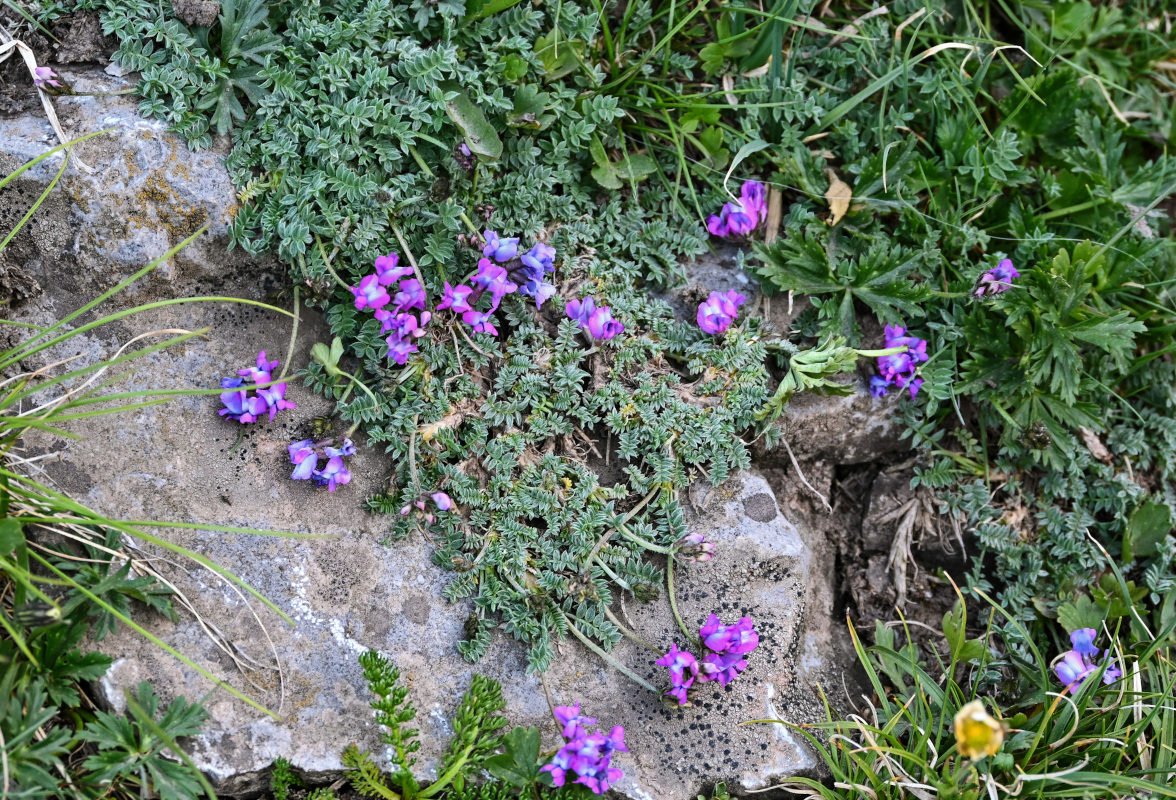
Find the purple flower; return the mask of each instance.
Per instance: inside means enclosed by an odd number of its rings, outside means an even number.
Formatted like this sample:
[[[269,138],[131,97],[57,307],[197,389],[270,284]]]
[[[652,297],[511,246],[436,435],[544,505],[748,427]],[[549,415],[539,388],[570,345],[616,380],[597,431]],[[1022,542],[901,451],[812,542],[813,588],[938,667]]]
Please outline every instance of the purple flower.
[[[518,237],[501,239],[495,231],[487,230],[484,233],[485,245],[483,249],[483,255],[487,258],[491,258],[499,263],[503,263],[516,257],[519,243]]]
[[[699,672],[699,665],[694,655],[686,651],[679,651],[675,643],[672,643],[669,651],[661,658],[656,661],[657,665],[668,667],[670,671],[672,688],[664,694],[677,698],[680,705],[686,705],[688,701],[687,696],[687,691],[693,684]]]
[[[364,277],[360,282],[358,287],[351,287],[351,291],[355,297],[355,309],[360,310],[381,308],[389,303],[391,299],[386,291],[380,283],[378,276],[373,274]]]
[[[462,315],[463,322],[471,326],[475,332],[486,333],[493,336],[497,336],[498,332],[492,321],[491,312],[468,311]]]
[[[907,389],[912,399],[916,396],[924,381],[916,376],[917,365],[927,361],[929,357],[926,352],[927,341],[910,335],[904,327],[887,325],[885,329],[884,336],[886,348],[906,347],[905,351],[878,357],[877,364],[881,377],[872,377],[870,381],[870,393],[876,397],[885,396],[888,388],[894,386]]]
[[[288,449],[291,462],[296,466],[290,478],[296,480],[303,480],[311,478],[317,466],[318,455],[310,438],[289,444]]]
[[[719,215],[712,215],[707,218],[707,228],[712,235],[724,237],[743,236],[751,233],[766,217],[766,195],[764,185],[756,181],[747,181],[741,186],[740,201],[724,203]]]
[[[344,464],[342,456],[337,455],[329,458],[324,468],[313,472],[313,478],[318,485],[327,485],[329,492],[334,492],[337,486],[349,483],[351,479],[351,474]]]
[[[225,407],[217,413],[222,416],[245,424],[255,422],[259,416],[265,413],[268,407],[265,400],[256,396],[249,396],[245,389],[221,393],[219,397]]]
[[[998,265],[980,276],[973,293],[977,297],[999,294],[1003,293],[1012,287],[1012,282],[1014,278],[1020,277],[1020,273],[1016,269],[1010,259],[1003,259]]]
[[[411,353],[419,351],[417,347],[409,341],[394,334],[387,337],[385,341],[388,347],[387,357],[395,363],[399,365],[405,365],[408,358]]]
[[[465,142],[461,142],[454,150],[454,158],[458,165],[463,169],[469,171],[473,170],[476,164],[476,157],[474,157],[471,150]]]
[[[556,717],[564,727],[565,744],[541,770],[551,774],[553,784],[558,787],[564,786],[571,772],[577,776],[574,782],[587,786],[594,794],[604,794],[622,775],[621,770],[611,766],[611,758],[614,752],[628,752],[624,742],[624,731],[622,726],[615,726],[607,736],[598,730],[590,735],[581,724],[596,721],[578,717],[578,704],[574,707],[555,707]]]
[[[519,286],[519,291],[523,294],[532,297],[536,300],[536,307],[541,308],[543,303],[557,293],[557,289],[554,285],[540,281],[529,281]]]
[[[697,313],[697,322],[700,328],[705,332],[713,335],[725,332],[737,316],[738,308],[746,301],[746,297],[730,289],[727,293],[711,292],[707,300],[700,304]]]
[[[565,311],[568,317],[576,321],[580,327],[585,327],[591,315],[595,310],[595,302],[593,298],[589,297],[582,300],[573,300],[568,302],[565,307]]]
[[[469,295],[474,291],[472,287],[463,284],[453,287],[446,281],[444,285],[444,292],[441,302],[437,305],[435,310],[442,310],[449,309],[457,313],[463,313],[473,310],[468,301]]]
[[[1091,674],[1097,669],[1080,654],[1072,650],[1065,653],[1063,659],[1055,667],[1056,674],[1065,685],[1067,690],[1073,691]]]
[[[725,686],[747,667],[747,662],[740,654],[724,653],[709,653],[704,658],[700,666],[699,680],[703,682],[712,681],[718,681],[721,686]]]
[[[479,260],[477,273],[472,277],[472,282],[484,291],[490,291],[492,295],[492,310],[498,307],[502,297],[517,290],[519,286],[510,280],[506,269],[493,263],[487,257]]]
[[[682,560],[695,563],[708,561],[714,557],[715,544],[707,540],[703,534],[692,532],[681,538],[675,543],[675,555],[681,557]]]
[[[572,739],[578,738],[585,726],[597,723],[597,719],[585,717],[580,714],[580,704],[576,702],[575,706],[555,706],[553,715],[561,726],[562,734],[565,738]]]
[[[453,509],[453,503],[449,495],[444,492],[439,491],[429,495],[439,510],[446,511]]]
[[[276,360],[271,362],[267,360],[265,350],[259,352],[256,362],[256,366],[238,371],[238,375],[244,378],[255,384],[266,384],[272,381],[271,373],[278,366],[280,362]]]
[[[427,299],[425,290],[419,281],[415,279],[409,279],[400,281],[397,292],[392,299],[399,311],[414,309],[426,310],[427,306]]]
[[[522,263],[533,270],[538,270],[541,278],[543,272],[555,270],[554,263],[555,249],[544,243],[536,243],[529,251],[520,258]]]
[[[380,256],[375,259],[374,266],[378,283],[382,286],[389,286],[402,278],[412,274],[413,270],[411,267],[399,267],[399,256],[393,252],[385,256]]]
[[[1093,644],[1098,632],[1090,627],[1072,631],[1070,635],[1072,649],[1064,653],[1061,660],[1054,667],[1057,676],[1066,686],[1066,691],[1076,691],[1086,679],[1101,667],[1092,660],[1101,651]],[[1122,671],[1113,660],[1108,662],[1109,651],[1102,662],[1105,666],[1103,673],[1103,682],[1109,686],[1122,676]]]
[[[723,687],[747,667],[747,663],[743,656],[755,649],[760,641],[750,617],[743,617],[734,625],[724,626],[713,612],[700,629],[700,635],[706,648],[712,651],[703,658],[700,667],[699,681],[718,680]]]
[[[1083,656],[1092,657],[1096,657],[1101,650],[1094,646],[1094,640],[1097,636],[1097,631],[1092,628],[1083,628],[1072,631],[1070,637],[1073,651],[1078,653]]]
[[[336,448],[328,446],[324,448],[325,457],[332,458],[338,456],[350,456],[355,454],[356,448],[352,441],[348,438],[344,438],[340,448]]]
[[[597,340],[608,340],[623,332],[625,329],[622,323],[612,318],[610,307],[604,306],[596,309],[590,317],[586,328],[590,337]]]
[[[258,396],[263,399],[268,409],[270,422],[273,421],[278,411],[297,408],[296,404],[285,399],[285,394],[287,387],[287,383],[283,382],[267,388],[262,388],[257,391]]]
[[[57,74],[49,67],[42,66],[34,68],[34,83],[38,88],[43,89],[47,86],[56,88],[60,88],[62,84],[57,79]]]
[[[398,338],[402,338],[410,336],[418,337],[424,334],[423,329],[418,325],[418,321],[415,315],[408,313],[393,314],[384,310],[380,310],[375,313],[376,319],[380,320],[382,324],[381,333],[389,333]]]

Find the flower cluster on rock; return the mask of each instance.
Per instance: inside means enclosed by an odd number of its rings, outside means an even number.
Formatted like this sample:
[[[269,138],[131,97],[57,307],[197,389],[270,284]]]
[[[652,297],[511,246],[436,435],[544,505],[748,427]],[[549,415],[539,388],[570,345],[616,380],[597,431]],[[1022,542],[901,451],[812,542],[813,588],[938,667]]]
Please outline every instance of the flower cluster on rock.
[[[874,397],[884,397],[891,386],[908,389],[913,399],[924,382],[922,378],[916,377],[918,365],[928,360],[926,341],[909,335],[904,327],[896,326],[885,326],[885,345],[887,349],[903,347],[903,351],[889,355],[879,356],[877,360],[880,376],[873,376],[870,380],[870,391]]]
[[[569,775],[574,773],[576,777],[573,783],[584,785],[595,794],[604,795],[623,774],[621,770],[611,765],[611,759],[614,752],[629,752],[624,743],[624,728],[616,725],[607,736],[598,729],[595,733],[589,734],[586,726],[596,724],[596,719],[580,715],[580,703],[573,706],[556,706],[553,711],[561,728],[565,743],[549,763],[542,767],[541,771],[550,773],[555,787],[563,787],[568,780]]]
[[[767,216],[766,192],[763,184],[757,181],[746,181],[741,188],[739,201],[725,203],[718,215],[708,216],[706,223],[708,231],[713,235],[723,237],[736,237],[749,235]]]
[[[723,625],[717,615],[711,613],[699,632],[705,654],[700,661],[690,652],[679,650],[676,643],[672,643],[668,652],[654,663],[669,668],[671,677],[671,689],[664,693],[678,700],[679,705],[688,705],[688,690],[697,682],[717,681],[721,686],[725,686],[747,667],[746,655],[759,645],[759,636],[750,617],[743,617],[732,625]]]
[[[272,372],[280,362],[267,360],[265,351],[259,351],[255,367],[238,370],[238,377],[221,379],[221,388],[227,390],[219,395],[224,408],[217,412],[222,416],[245,424],[254,422],[268,413],[269,420],[273,421],[278,411],[296,408],[296,404],[285,399],[286,383],[273,383]]]
[[[296,465],[290,479],[297,480],[312,480],[319,485],[327,485],[329,492],[334,492],[338,485],[344,485],[350,482],[351,474],[344,462],[344,458],[352,455],[356,452],[356,448],[349,438],[345,438],[339,448],[332,447],[333,439],[328,439],[315,443],[310,438],[292,443],[287,447],[291,463]],[[322,468],[317,467],[321,458],[323,462]]]

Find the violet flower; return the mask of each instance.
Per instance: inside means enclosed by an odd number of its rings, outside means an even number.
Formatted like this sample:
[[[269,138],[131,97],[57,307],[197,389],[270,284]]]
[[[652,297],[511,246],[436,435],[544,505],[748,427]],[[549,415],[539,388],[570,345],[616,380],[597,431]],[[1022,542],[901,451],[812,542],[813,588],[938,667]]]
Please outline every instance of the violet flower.
[[[744,236],[751,233],[766,217],[766,195],[764,185],[756,181],[747,181],[741,186],[740,201],[724,203],[719,215],[712,215],[707,218],[707,229],[712,235],[724,237]]]
[[[430,496],[437,508],[442,511],[447,511],[453,509],[453,503],[449,495],[444,492],[439,491],[431,494]]]
[[[462,315],[463,322],[471,326],[475,332],[484,333],[494,336],[498,336],[498,331],[493,324],[492,319],[491,312],[468,311]]]
[[[1093,659],[1101,651],[1093,645],[1097,632],[1089,627],[1072,631],[1070,635],[1072,649],[1064,653],[1061,660],[1054,667],[1056,675],[1066,687],[1066,691],[1074,692],[1105,663],[1102,679],[1104,684],[1109,685],[1122,677],[1122,671],[1114,661],[1109,660],[1109,650],[1100,663],[1095,663]]]
[[[292,442],[287,448],[291,463],[296,465],[290,479],[297,480],[312,480],[318,485],[326,485],[331,493],[340,485],[344,485],[350,482],[351,474],[344,463],[344,458],[355,454],[356,449],[350,438],[345,438],[338,448],[330,446],[332,439],[316,443],[309,439]],[[317,469],[320,458],[325,460],[323,468]]]
[[[688,705],[687,691],[693,684],[699,673],[699,664],[691,652],[678,650],[676,643],[672,643],[669,651],[654,663],[660,666],[666,666],[670,669],[672,688],[664,694],[675,698],[679,701],[679,705]]]
[[[544,272],[552,272],[555,270],[554,263],[554,259],[556,252],[554,248],[544,243],[540,242],[535,244],[527,253],[520,257],[520,261],[525,265],[529,267],[540,271],[540,275]]]
[[[403,339],[394,334],[389,336],[385,340],[388,348],[387,357],[395,363],[402,366],[406,364],[410,353],[418,352],[419,348],[409,340]]]
[[[555,706],[553,712],[557,721],[561,726],[561,734],[564,738],[571,739],[578,738],[585,733],[584,728],[597,722],[596,718],[583,717],[580,712],[580,702],[572,706]]]
[[[413,270],[411,266],[405,267],[399,267],[399,256],[393,252],[385,256],[380,256],[375,259],[374,264],[375,273],[379,284],[384,287],[389,286],[402,278],[412,274]]]
[[[479,259],[477,272],[472,279],[472,283],[484,291],[489,291],[492,296],[492,302],[491,311],[497,308],[504,296],[517,290],[519,286],[510,280],[506,269],[495,264],[488,258]]]
[[[44,66],[39,66],[34,69],[34,83],[40,89],[44,89],[47,87],[59,88],[63,85],[57,79],[59,76],[50,67]]]
[[[338,485],[344,485],[350,482],[351,474],[344,464],[342,456],[335,456],[328,459],[327,463],[322,470],[316,470],[313,474],[314,481],[319,485],[326,485],[329,492],[334,492]]]
[[[593,298],[589,297],[582,300],[572,300],[566,304],[565,311],[568,317],[576,321],[582,330],[585,330],[592,339],[601,340],[611,339],[625,330],[624,325],[612,318],[610,306],[597,306]]]
[[[288,445],[288,450],[291,462],[296,466],[290,478],[296,480],[305,480],[311,478],[317,466],[318,457],[311,439],[305,439]]]
[[[483,255],[487,258],[491,258],[499,263],[503,263],[516,257],[518,249],[519,238],[500,238],[496,232],[487,229],[484,233],[485,245],[483,249]]]
[[[616,752],[628,752],[624,742],[624,731],[622,726],[615,726],[607,736],[599,730],[589,735],[584,725],[595,723],[594,719],[580,716],[578,704],[570,707],[560,706],[555,708],[555,717],[562,727],[563,736],[567,740],[550,762],[542,767],[541,771],[550,773],[554,786],[563,787],[572,773],[576,775],[575,783],[581,784],[597,795],[606,793],[616,781],[622,777],[621,770],[611,766],[611,757]]]
[[[698,307],[697,316],[697,323],[704,332],[714,335],[724,333],[736,318],[740,306],[746,301],[746,297],[733,290],[729,290],[725,293],[711,292],[708,298]]]
[[[272,381],[272,372],[281,362],[268,360],[265,351],[259,351],[254,367],[238,370],[238,377],[221,379],[221,388],[229,390],[218,395],[225,408],[218,411],[219,415],[244,424],[253,423],[266,413],[272,423],[278,411],[297,408],[296,404],[284,398],[288,385],[284,382],[268,386]]]
[[[982,274],[979,279],[973,292],[974,296],[979,297],[1004,293],[1013,287],[1012,281],[1021,275],[1016,269],[1011,260],[1006,258],[999,262],[997,266]]]
[[[427,306],[427,299],[425,290],[419,281],[414,278],[400,281],[398,291],[392,299],[400,312],[413,309],[425,310]]]
[[[454,150],[454,157],[456,162],[463,170],[472,171],[476,165],[476,158],[469,147],[465,142],[461,142]]]
[[[360,310],[381,308],[389,303],[391,299],[388,293],[380,283],[377,275],[373,274],[364,277],[356,288],[351,286],[350,290],[355,297],[355,309]]]
[[[712,560],[715,550],[715,544],[707,540],[703,534],[692,532],[679,539],[674,546],[676,556],[687,562],[696,563]]]
[[[877,363],[881,378],[873,377],[870,381],[870,392],[875,397],[886,396],[888,388],[892,386],[908,390],[912,399],[916,396],[924,381],[916,376],[917,366],[929,359],[926,351],[927,341],[909,335],[903,326],[885,326],[884,336],[886,348],[905,347],[906,351],[878,357]]]
[[[743,656],[755,649],[760,642],[750,617],[743,617],[731,626],[723,626],[716,614],[711,613],[700,631],[700,635],[706,648],[712,652],[705,655],[700,665],[700,672],[698,679],[702,682],[716,680],[724,687],[748,666]]]
[[[441,301],[434,310],[451,310],[455,313],[462,313],[473,310],[468,301],[469,295],[475,290],[471,287],[463,284],[453,287],[446,281],[444,285],[444,293]]]

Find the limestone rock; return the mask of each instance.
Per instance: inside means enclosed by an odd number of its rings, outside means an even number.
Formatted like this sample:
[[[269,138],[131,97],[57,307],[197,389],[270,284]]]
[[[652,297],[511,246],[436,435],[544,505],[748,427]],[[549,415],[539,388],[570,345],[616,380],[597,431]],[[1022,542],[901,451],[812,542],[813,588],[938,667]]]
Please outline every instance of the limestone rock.
[[[166,539],[210,557],[249,583],[291,617],[291,626],[210,571],[171,555],[152,564],[188,598],[194,611],[176,623],[139,616],[153,633],[274,712],[269,716],[216,689],[206,700],[212,719],[190,744],[193,758],[227,795],[257,791],[278,755],[317,777],[338,773],[341,748],[351,741],[382,754],[357,656],[372,647],[400,665],[420,714],[422,773],[436,769],[458,699],[476,670],[502,682],[511,724],[539,726],[549,749],[559,742],[544,692],[560,705],[577,702],[603,726],[625,725],[630,752],[616,759],[625,774],[616,791],[635,800],[692,800],[708,782],[722,780],[739,793],[818,767],[813,755],[784,725],[739,726],[759,717],[806,721],[823,716],[812,683],[840,685],[839,667],[820,657],[831,630],[827,604],[813,614],[809,597],[830,595],[805,538],[820,537],[785,520],[769,484],[753,471],[714,489],[702,485],[689,492],[691,526],[719,544],[714,561],[677,568],[679,609],[692,632],[714,611],[727,623],[752,615],[762,638],[746,672],[724,689],[709,683],[695,690],[693,708],[670,706],[573,641],[566,641],[544,684],[526,672],[523,648],[500,632],[480,665],[463,662],[454,645],[463,635],[469,608],[443,602],[441,590],[453,576],[431,563],[431,545],[420,536],[388,543],[389,520],[362,510],[363,498],[382,489],[388,468],[379,452],[358,436],[352,483],[334,493],[290,479],[286,443],[309,435],[310,420],[331,408],[292,380],[289,395],[299,406],[271,423],[242,426],[218,417],[215,396],[189,396],[122,416],[81,420],[73,430],[81,440],[29,443],[61,455],[44,461],[45,477],[99,511],[125,518],[205,523],[330,537],[305,539],[157,528]],[[58,318],[159,255],[205,222],[211,229],[158,274],[140,280],[115,305],[210,293],[261,299],[285,280],[280,266],[225,252],[226,226],[235,197],[215,152],[193,154],[159,125],[139,119],[127,98],[63,98],[56,101],[67,131],[74,135],[109,126],[114,131],[77,148],[93,173],[70,167],[68,178],[17,241],[16,260],[45,291],[18,308],[22,321],[43,322]],[[208,336],[150,356],[115,386],[122,390],[208,388],[252,361],[259,349],[284,359],[289,320],[260,309],[228,305],[184,305],[136,316],[70,341],[70,353],[45,352],[42,357],[106,358],[131,338],[153,330],[212,328]],[[118,708],[123,690],[147,679],[163,697],[203,698],[215,685],[128,630],[101,643],[117,661],[102,683],[108,701]],[[10,169],[54,145],[48,126],[36,117],[0,118],[0,169]],[[617,603],[615,615],[663,652],[671,641],[687,646],[663,597],[649,604]],[[658,687],[669,681],[655,653],[625,639],[610,655]],[[304,310],[293,366],[327,333],[323,320]],[[22,202],[31,202],[61,162],[51,158],[21,181]],[[79,89],[110,90],[124,83],[90,73],[67,76]]]

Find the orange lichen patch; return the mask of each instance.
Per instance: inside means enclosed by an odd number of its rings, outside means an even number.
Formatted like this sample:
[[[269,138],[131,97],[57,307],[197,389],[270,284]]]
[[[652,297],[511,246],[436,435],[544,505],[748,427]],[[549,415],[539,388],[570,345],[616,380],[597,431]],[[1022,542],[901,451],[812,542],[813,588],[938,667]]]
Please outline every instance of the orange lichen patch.
[[[204,207],[183,205],[174,189],[168,184],[166,174],[162,171],[154,171],[149,175],[136,196],[141,211],[127,216],[128,224],[138,228],[161,227],[168,232],[170,242],[174,244],[187,238],[208,222],[209,218],[208,212]],[[154,210],[154,219],[150,219],[149,208]]]

